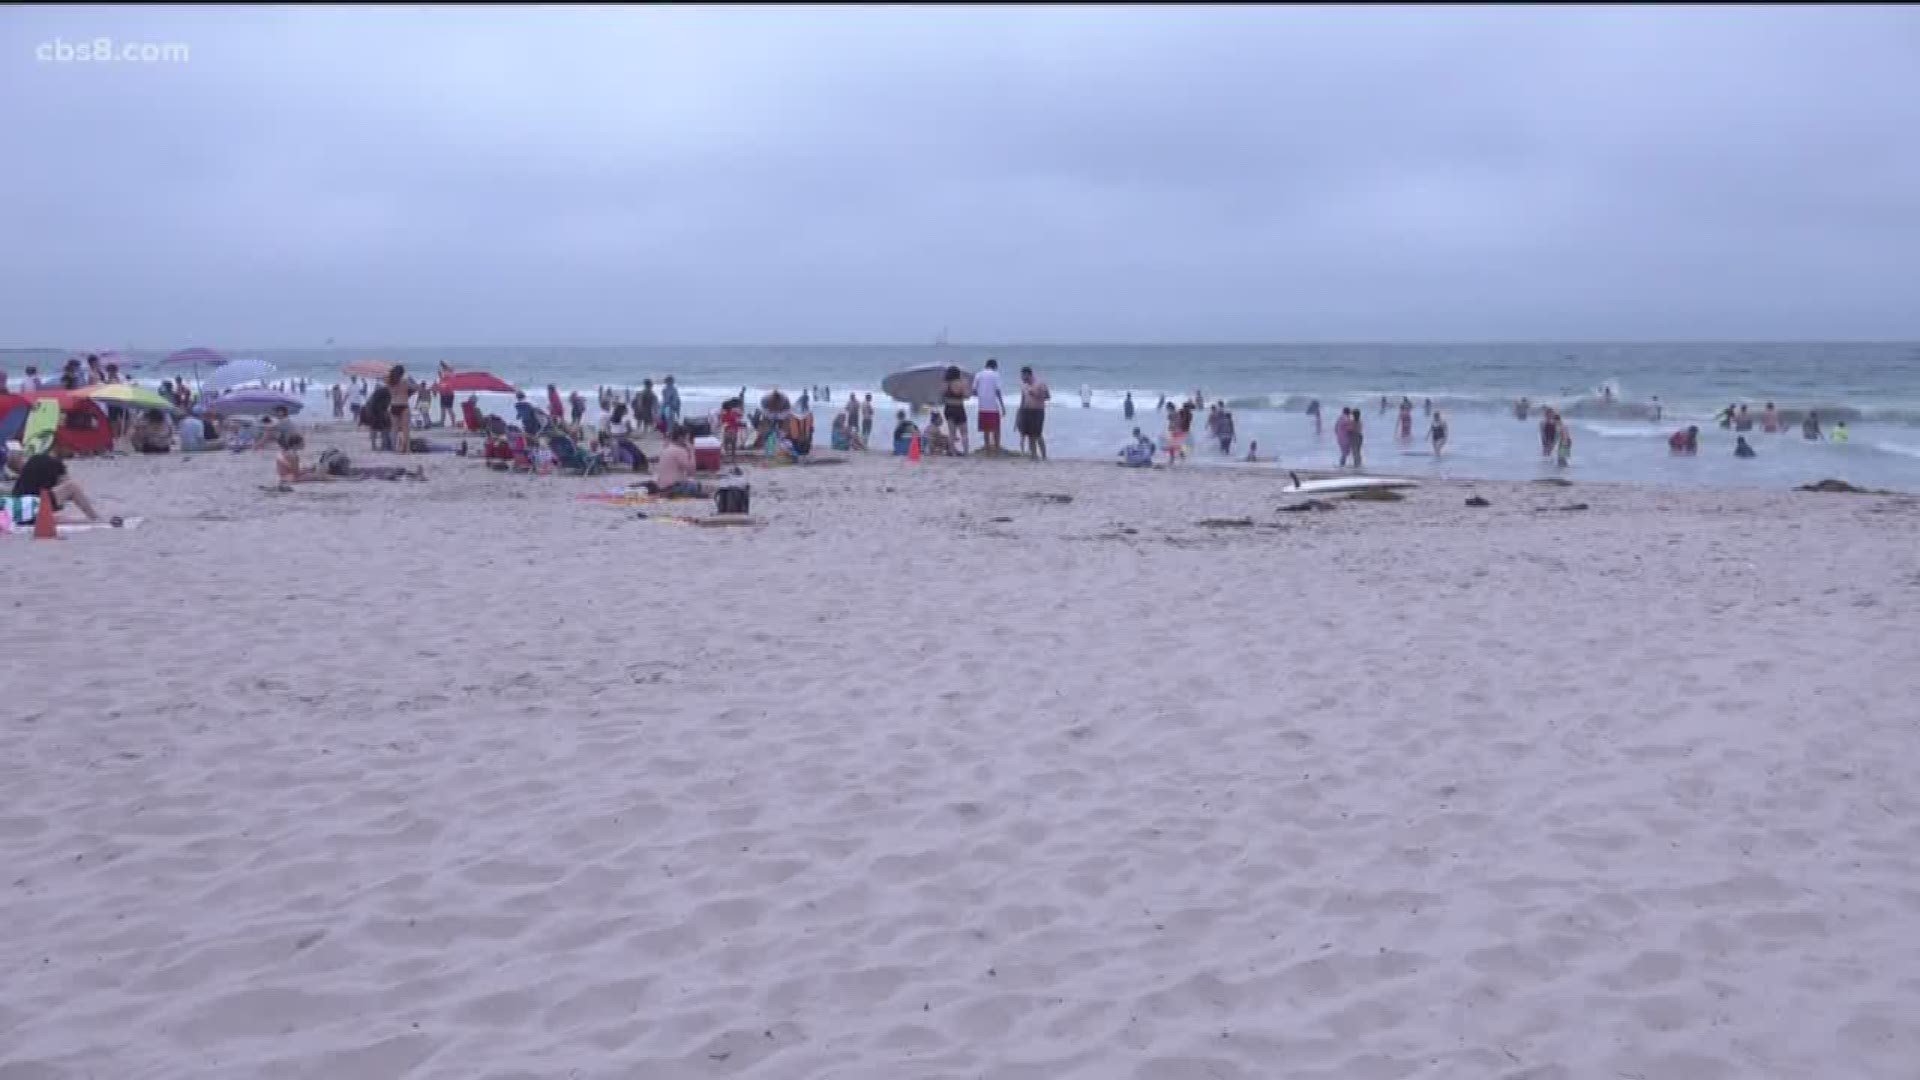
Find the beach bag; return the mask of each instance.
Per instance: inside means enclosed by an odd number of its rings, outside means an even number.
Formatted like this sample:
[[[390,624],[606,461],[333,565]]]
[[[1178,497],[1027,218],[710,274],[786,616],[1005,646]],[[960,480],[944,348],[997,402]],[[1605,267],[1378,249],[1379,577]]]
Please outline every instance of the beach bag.
[[[322,452],[318,460],[320,466],[325,473],[332,476],[346,476],[350,468],[350,460],[345,453],[337,449],[329,449]]]
[[[722,514],[739,514],[744,515],[749,512],[749,486],[744,485],[735,487],[722,487],[715,492],[716,512]]]
[[[34,524],[40,499],[36,496],[10,497],[4,499],[4,510],[0,510],[0,518],[5,518],[13,527],[22,527]]]

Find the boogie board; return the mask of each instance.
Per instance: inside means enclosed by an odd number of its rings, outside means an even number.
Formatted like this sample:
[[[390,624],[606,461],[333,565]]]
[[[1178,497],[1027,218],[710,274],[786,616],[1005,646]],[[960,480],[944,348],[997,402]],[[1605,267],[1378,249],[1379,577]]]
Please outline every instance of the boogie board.
[[[904,370],[886,376],[881,383],[882,390],[895,400],[904,403],[932,407],[941,405],[946,383],[945,374],[949,364],[930,364]],[[972,374],[963,367],[961,372],[971,381]]]
[[[1290,494],[1307,494],[1334,493],[1372,489],[1412,488],[1419,486],[1418,482],[1407,479],[1384,477],[1352,477],[1309,480],[1286,486],[1281,490]]]

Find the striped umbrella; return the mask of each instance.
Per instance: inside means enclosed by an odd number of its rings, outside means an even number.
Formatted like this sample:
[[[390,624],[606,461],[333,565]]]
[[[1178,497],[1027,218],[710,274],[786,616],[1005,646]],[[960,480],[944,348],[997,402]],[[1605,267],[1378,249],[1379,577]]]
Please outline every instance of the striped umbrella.
[[[233,388],[246,383],[262,381],[277,371],[277,366],[261,359],[244,358],[229,361],[219,367],[202,382],[203,389],[217,392]]]

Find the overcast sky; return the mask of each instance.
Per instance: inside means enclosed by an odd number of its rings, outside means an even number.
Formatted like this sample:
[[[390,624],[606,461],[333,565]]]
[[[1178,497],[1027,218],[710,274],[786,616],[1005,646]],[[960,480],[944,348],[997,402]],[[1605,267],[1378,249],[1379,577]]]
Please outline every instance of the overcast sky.
[[[0,9],[0,345],[405,344],[922,342],[946,325],[956,342],[1920,338],[1920,10],[1908,8],[1110,9],[393,9]],[[99,38],[189,46],[187,63],[43,63],[38,46]]]

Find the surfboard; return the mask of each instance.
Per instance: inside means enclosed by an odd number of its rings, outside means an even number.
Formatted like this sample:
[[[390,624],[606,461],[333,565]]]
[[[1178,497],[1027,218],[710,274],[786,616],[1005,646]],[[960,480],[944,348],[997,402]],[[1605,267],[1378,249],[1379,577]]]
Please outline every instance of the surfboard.
[[[882,378],[881,389],[897,402],[931,407],[941,405],[945,384],[945,373],[949,364],[928,364],[896,372]],[[962,366],[961,371],[971,380],[972,373]]]
[[[1408,479],[1384,477],[1348,477],[1304,481],[1296,485],[1288,485],[1281,490],[1289,494],[1304,494],[1333,493],[1371,489],[1413,488],[1419,486],[1418,482]]]
[[[134,529],[143,523],[144,518],[136,516],[123,518],[120,525],[116,526],[107,521],[91,522],[58,522],[58,532],[63,536],[72,533],[119,529]]]

